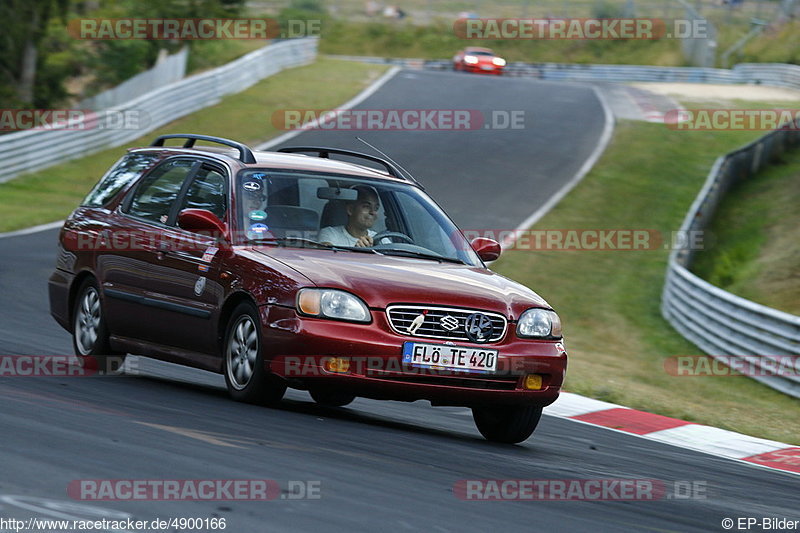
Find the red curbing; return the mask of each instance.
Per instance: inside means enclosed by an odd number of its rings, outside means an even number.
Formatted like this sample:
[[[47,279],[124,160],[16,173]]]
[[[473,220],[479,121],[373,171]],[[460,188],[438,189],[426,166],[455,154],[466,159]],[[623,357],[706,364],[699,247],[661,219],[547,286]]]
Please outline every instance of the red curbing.
[[[635,436],[738,461],[795,475],[800,474],[800,447],[784,443],[742,434],[731,431],[632,409],[616,404],[581,396],[573,393],[562,391],[557,401],[544,409],[546,414],[623,432]]]
[[[790,447],[766,453],[744,458],[741,460],[776,469],[784,470],[797,473],[800,473],[800,447]]]
[[[690,424],[690,422],[626,408],[616,408],[570,417],[573,419],[634,434],[641,435]]]

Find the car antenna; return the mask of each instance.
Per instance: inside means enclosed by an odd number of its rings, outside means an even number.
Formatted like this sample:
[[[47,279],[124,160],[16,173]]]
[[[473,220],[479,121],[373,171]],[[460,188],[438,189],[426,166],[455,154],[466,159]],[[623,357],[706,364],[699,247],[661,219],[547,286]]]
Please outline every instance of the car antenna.
[[[419,183],[408,170],[407,170],[381,150],[360,137],[356,136],[356,139],[368,146],[379,153],[384,157],[390,162],[404,172],[411,180],[419,185]]]

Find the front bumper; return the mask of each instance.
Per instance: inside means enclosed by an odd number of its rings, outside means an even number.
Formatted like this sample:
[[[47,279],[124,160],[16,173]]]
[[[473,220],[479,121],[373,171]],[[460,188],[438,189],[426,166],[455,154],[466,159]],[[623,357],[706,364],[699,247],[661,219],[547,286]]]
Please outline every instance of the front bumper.
[[[69,296],[70,288],[75,277],[72,273],[58,269],[53,272],[48,281],[48,292],[50,309],[50,313],[59,325],[71,333],[69,301]]]
[[[483,65],[481,64],[473,65],[462,63],[462,70],[467,72],[487,74],[501,75],[504,67],[500,67],[495,65]]]
[[[516,338],[511,325],[502,342],[480,346],[499,350],[497,371],[492,373],[470,373],[462,371],[426,369],[402,364],[402,344],[407,341],[442,343],[446,341],[419,338],[397,334],[391,331],[383,311],[372,311],[373,323],[358,324],[297,316],[293,309],[265,306],[261,310],[265,356],[271,372],[285,378],[292,387],[335,390],[369,398],[408,401],[427,400],[436,405],[548,405],[557,399],[566,370],[567,356],[560,342],[523,340]],[[325,362],[333,357],[348,358],[351,366],[347,372],[326,371]],[[527,374],[542,375],[541,389],[528,391],[522,385]],[[477,346],[470,343],[458,342],[458,346]]]

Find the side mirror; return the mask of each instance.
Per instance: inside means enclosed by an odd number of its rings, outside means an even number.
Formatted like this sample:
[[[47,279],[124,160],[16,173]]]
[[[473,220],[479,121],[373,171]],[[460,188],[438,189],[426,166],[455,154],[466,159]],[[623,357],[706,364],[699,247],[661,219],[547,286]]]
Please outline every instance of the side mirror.
[[[499,243],[492,239],[481,237],[477,237],[471,241],[471,245],[482,261],[489,262],[498,259],[501,253],[501,247]]]
[[[203,209],[184,209],[179,213],[177,222],[179,227],[188,231],[195,233],[205,234],[228,242],[229,238],[226,226],[215,214],[210,211]]]

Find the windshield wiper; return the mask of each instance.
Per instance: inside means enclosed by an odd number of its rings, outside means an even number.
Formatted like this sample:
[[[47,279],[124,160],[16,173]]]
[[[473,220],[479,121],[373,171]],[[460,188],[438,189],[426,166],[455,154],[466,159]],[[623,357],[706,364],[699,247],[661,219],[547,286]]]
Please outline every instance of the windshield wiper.
[[[248,242],[253,243],[269,243],[281,245],[286,245],[287,242],[299,243],[312,246],[317,248],[334,250],[335,251],[351,251],[365,253],[373,253],[383,255],[378,251],[370,248],[352,247],[347,247],[337,246],[308,239],[297,237],[285,237],[283,238],[264,238],[248,239]]]
[[[387,248],[381,248],[380,252],[386,255],[394,255],[412,257],[427,259],[443,262],[447,262],[459,264],[466,264],[463,260],[456,258],[444,256],[434,253],[427,253],[416,251],[393,248],[385,249]]]

